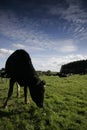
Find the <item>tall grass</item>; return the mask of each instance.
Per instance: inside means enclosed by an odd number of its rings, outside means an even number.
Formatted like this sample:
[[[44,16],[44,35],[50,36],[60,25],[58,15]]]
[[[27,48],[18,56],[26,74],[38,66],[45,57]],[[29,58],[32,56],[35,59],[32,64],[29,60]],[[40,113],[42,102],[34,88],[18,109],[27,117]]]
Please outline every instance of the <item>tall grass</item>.
[[[14,86],[14,90],[13,95],[9,101],[9,105],[7,109],[3,109],[2,106],[4,102],[7,95],[8,89],[8,81],[5,80],[5,78],[2,82],[0,79],[0,130],[87,130],[87,75],[76,75],[65,78],[60,78],[57,76],[41,76],[41,79],[44,79],[46,82],[45,94],[44,103],[44,107],[43,109],[39,109],[34,103],[30,97],[30,95],[29,93],[30,104],[26,105],[24,103],[24,99],[23,88],[21,88],[21,98],[19,99],[17,99],[16,95],[16,85]]]

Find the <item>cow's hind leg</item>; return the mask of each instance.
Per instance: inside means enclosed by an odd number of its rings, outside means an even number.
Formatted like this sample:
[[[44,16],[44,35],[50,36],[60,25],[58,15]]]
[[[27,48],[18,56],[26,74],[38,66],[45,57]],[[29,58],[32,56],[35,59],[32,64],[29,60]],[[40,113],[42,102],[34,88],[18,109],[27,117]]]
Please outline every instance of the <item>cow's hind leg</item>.
[[[24,86],[24,94],[25,100],[25,104],[28,104],[29,102],[28,97],[27,93],[28,95],[28,91],[26,86]]]
[[[9,88],[8,95],[3,107],[6,108],[7,108],[7,104],[9,99],[11,96],[13,92],[13,90],[14,80],[12,79],[10,79]]]

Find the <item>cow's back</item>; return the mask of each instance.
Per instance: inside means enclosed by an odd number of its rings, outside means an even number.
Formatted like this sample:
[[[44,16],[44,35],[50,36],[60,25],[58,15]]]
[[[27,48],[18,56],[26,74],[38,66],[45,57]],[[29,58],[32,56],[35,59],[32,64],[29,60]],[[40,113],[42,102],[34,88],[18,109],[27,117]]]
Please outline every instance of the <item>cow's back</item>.
[[[10,55],[6,62],[6,64],[5,69],[8,77],[14,77],[12,76],[16,77],[14,76],[18,77],[16,76],[21,77],[25,74],[29,73],[29,69],[30,71],[32,67],[30,66],[32,66],[31,59],[29,55],[26,51],[22,50],[17,50],[12,54]]]

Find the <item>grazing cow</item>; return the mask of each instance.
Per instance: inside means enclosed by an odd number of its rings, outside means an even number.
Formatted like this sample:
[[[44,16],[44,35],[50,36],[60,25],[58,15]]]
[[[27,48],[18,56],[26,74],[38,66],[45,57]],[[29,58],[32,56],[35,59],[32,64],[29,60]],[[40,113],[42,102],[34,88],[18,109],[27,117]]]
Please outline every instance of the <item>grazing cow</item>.
[[[20,86],[24,86],[24,93],[25,99],[25,103],[27,103],[27,89],[29,86],[30,94],[31,96],[33,101],[35,102],[38,107],[43,107],[44,93],[44,89],[45,81],[41,81],[38,76],[32,64],[31,59],[28,53],[24,50],[23,50],[19,49],[21,50],[16,50],[14,53],[9,56],[6,62],[5,68],[5,72],[7,76],[6,77],[10,78],[9,89],[7,98],[4,104],[4,108],[8,107],[7,106],[8,101],[11,96],[13,92],[13,87],[15,82],[19,84]]]

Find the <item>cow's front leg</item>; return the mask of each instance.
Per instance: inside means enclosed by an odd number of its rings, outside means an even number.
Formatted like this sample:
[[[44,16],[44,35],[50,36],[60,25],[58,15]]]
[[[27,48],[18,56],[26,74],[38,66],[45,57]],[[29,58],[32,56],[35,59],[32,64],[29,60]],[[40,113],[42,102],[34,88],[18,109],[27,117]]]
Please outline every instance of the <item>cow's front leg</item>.
[[[25,100],[25,104],[28,104],[29,102],[28,97],[27,93],[28,94],[27,88],[28,87],[24,86],[24,94]]]
[[[20,98],[20,86],[16,81],[17,89],[17,97]]]
[[[13,92],[13,88],[14,82],[11,78],[10,80],[9,87],[8,95],[3,107],[6,108],[7,108],[7,104],[9,99],[11,96]]]

